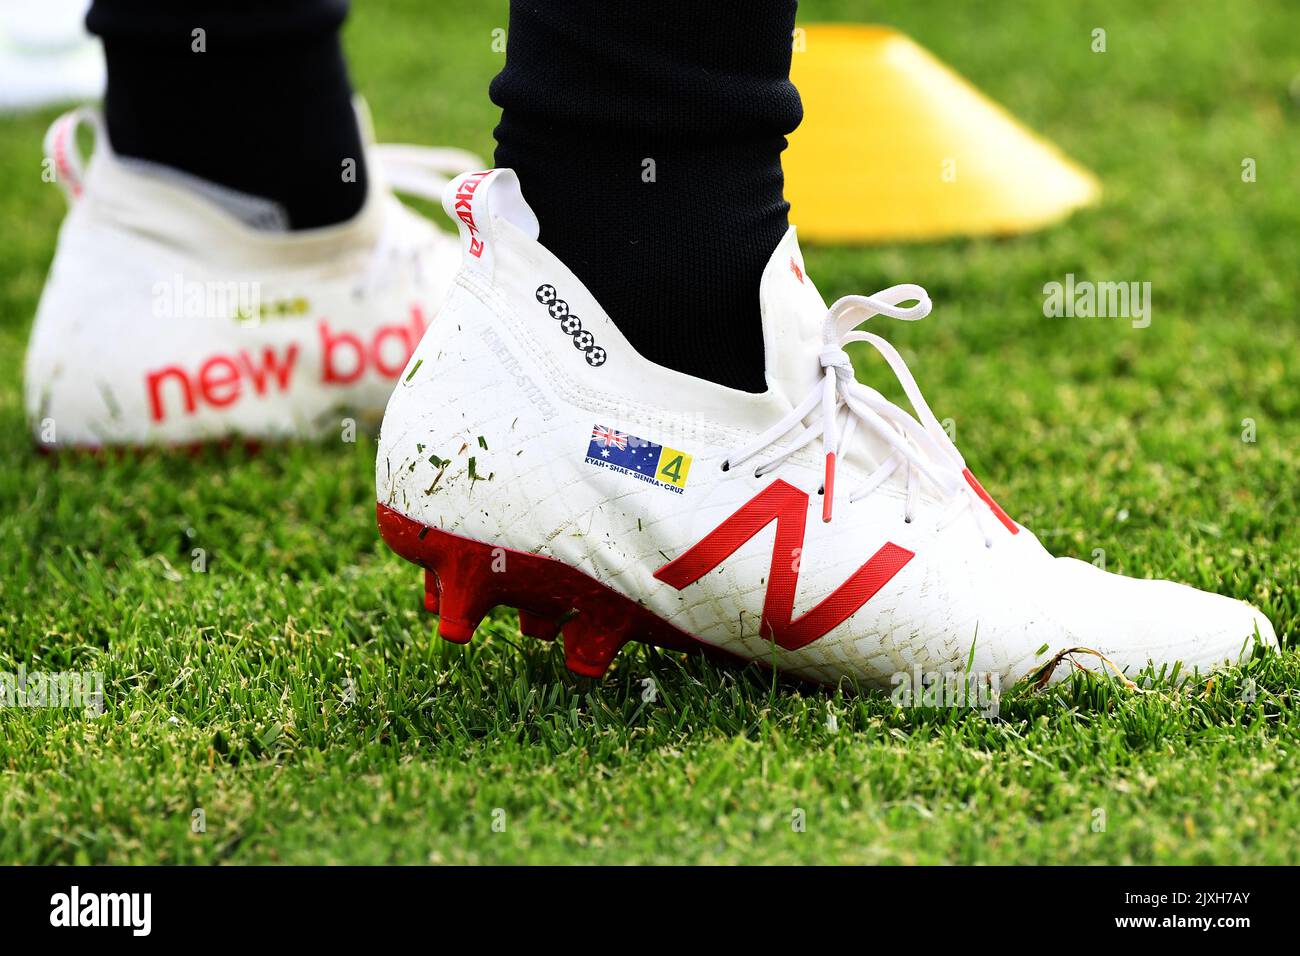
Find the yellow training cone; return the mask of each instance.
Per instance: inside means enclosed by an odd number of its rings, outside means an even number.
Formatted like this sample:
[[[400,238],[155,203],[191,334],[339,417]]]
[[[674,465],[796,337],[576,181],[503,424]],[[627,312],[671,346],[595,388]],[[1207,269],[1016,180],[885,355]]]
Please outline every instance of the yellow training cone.
[[[807,27],[793,57],[792,78],[802,97],[805,115],[783,158],[787,196],[802,239],[829,242],[933,239],[959,235],[1012,234],[1040,228],[1097,199],[1101,189],[1096,179],[1032,133],[906,36],[886,27],[826,24]]]

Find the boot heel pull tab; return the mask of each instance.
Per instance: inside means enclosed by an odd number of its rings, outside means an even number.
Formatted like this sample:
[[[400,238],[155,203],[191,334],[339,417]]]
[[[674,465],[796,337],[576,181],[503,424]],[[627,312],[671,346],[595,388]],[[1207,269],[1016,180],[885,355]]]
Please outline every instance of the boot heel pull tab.
[[[496,232],[500,221],[508,222],[525,234],[528,239],[537,240],[540,231],[539,222],[523,197],[518,178],[513,170],[501,168],[465,173],[452,180],[443,193],[442,208],[458,227],[462,244],[464,266],[491,279],[493,273]]]
[[[77,132],[83,123],[93,128],[97,143],[103,132],[97,114],[90,107],[82,107],[64,114],[54,121],[47,131],[43,145],[47,169],[62,189],[70,205],[80,198],[84,192],[85,164],[77,143]]]

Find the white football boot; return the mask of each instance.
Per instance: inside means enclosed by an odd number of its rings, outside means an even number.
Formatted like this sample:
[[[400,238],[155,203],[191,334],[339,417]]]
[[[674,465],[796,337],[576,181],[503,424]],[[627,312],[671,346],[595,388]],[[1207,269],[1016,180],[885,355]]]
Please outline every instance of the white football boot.
[[[46,138],[47,170],[66,192],[69,204],[28,347],[25,380],[26,411],[37,442],[44,448],[160,444],[186,446],[224,440],[258,441],[339,432],[362,419],[377,423],[393,384],[439,307],[460,260],[457,240],[396,200],[393,189],[437,200],[450,177],[482,163],[467,152],[406,146],[367,146],[368,196],[361,211],[343,224],[290,232],[282,207],[169,168],[115,156],[96,112],[85,107],[57,119]],[[82,124],[95,128],[95,154],[84,169],[75,138]],[[369,123],[362,108],[359,115],[369,142]]]
[[[448,187],[442,203],[459,225],[465,258],[441,314],[425,335],[389,401],[377,450],[377,510],[381,532],[394,551],[425,568],[426,604],[440,613],[439,633],[463,643],[493,605],[517,607],[523,632],[546,639],[563,630],[566,659],[576,673],[598,676],[629,638],[755,660],[823,684],[847,678],[875,688],[898,684],[898,674],[971,672],[1013,682],[1077,647],[1068,660],[1135,674],[1149,662],[1205,671],[1277,642],[1267,618],[1245,603],[1169,582],[1124,578],[1077,560],[1051,557],[1030,531],[1011,520],[976,481],[928,407],[899,353],[880,336],[852,330],[875,315],[915,321],[929,312],[930,302],[920,286],[896,286],[871,297],[846,296],[828,310],[805,271],[793,228],[775,250],[759,286],[769,387],[762,395],[736,391],[653,364],[636,353],[579,280],[538,241],[538,225],[510,169],[461,176]],[[914,405],[916,419],[855,378],[844,345],[865,341],[881,353]],[[663,309],[691,309],[690,301],[668,301]]]
[[[89,0],[0,0],[0,112],[7,113],[96,99],[103,95],[105,84],[105,65],[101,44],[83,27]]]

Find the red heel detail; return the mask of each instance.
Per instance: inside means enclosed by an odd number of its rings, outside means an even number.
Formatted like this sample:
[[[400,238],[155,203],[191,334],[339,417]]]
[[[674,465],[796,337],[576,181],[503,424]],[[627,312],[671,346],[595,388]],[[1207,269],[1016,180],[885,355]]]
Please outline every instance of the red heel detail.
[[[583,676],[595,678],[603,676],[614,658],[630,638],[630,622],[626,620],[620,621],[609,621],[605,627],[586,615],[580,614],[563,625],[564,645],[566,665],[570,670]]]
[[[489,548],[445,547],[435,551],[433,563],[440,588],[438,634],[445,640],[459,644],[468,643],[484,616],[498,603],[494,579],[503,576],[494,572],[492,567],[493,557]]]
[[[461,645],[468,644],[482,619],[482,615],[472,620],[467,618],[457,619],[446,616],[440,614],[437,629],[438,636],[447,642]]]
[[[431,570],[425,569],[424,574],[424,606],[426,611],[433,614],[439,614],[439,587],[436,575]]]
[[[559,633],[560,625],[549,616],[534,613],[520,608],[518,612],[519,628],[523,635],[545,641],[553,641]]]
[[[592,677],[602,676],[621,647],[632,638],[674,650],[702,651],[712,657],[735,662],[740,658],[710,646],[657,617],[642,605],[571,566],[554,559],[476,541],[424,525],[379,503],[376,515],[381,534],[392,551],[425,568],[425,606],[439,613],[439,635],[450,642],[467,643],[484,616],[496,605],[520,608],[519,621],[523,634],[551,641],[562,628],[567,666],[576,673]]]

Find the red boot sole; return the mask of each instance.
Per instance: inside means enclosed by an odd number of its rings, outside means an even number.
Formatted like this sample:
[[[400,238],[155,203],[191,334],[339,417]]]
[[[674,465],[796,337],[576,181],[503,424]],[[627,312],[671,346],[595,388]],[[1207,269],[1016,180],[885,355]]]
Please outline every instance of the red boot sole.
[[[744,663],[741,659],[704,642],[661,619],[641,605],[582,572],[555,559],[477,541],[424,525],[382,504],[376,504],[377,521],[383,539],[396,554],[424,568],[424,607],[439,616],[438,634],[445,640],[461,644],[469,642],[482,619],[497,605],[518,608],[521,633],[547,641],[562,633],[568,669],[587,677],[600,677],[627,641],[638,641],[673,650],[704,653],[719,660]]]

